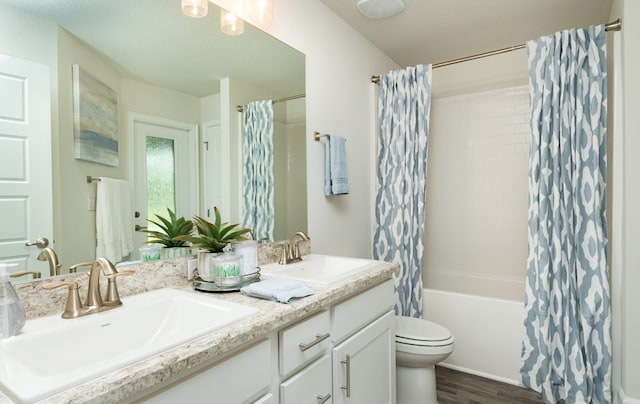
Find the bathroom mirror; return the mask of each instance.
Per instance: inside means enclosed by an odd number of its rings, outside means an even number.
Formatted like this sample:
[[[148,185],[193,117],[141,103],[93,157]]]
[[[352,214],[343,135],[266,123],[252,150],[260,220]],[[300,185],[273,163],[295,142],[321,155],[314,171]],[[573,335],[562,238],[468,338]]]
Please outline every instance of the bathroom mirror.
[[[278,99],[305,94],[305,58],[303,54],[245,22],[243,34],[229,37],[220,31],[219,9],[210,2],[208,16],[198,19],[185,16],[180,10],[180,0],[60,0],[45,2],[34,0],[0,0],[0,22],[11,19],[20,24],[38,27],[21,33],[20,40],[33,45],[19,57],[50,65],[52,84],[53,235],[63,274],[70,265],[95,258],[95,213],[91,208],[97,184],[85,182],[86,176],[124,178],[131,180],[133,145],[129,138],[128,113],[136,113],[198,125],[200,132],[210,123],[227,124],[229,149],[234,154],[213,173],[199,168],[200,189],[205,191],[212,178],[229,178],[227,205],[239,216],[241,202],[241,160],[238,134],[242,115],[235,111],[236,105],[262,99]],[[73,143],[71,76],[70,63],[76,63],[118,91],[120,165],[113,167],[73,159]],[[293,229],[306,231],[306,176],[297,171],[295,208],[284,203],[283,215],[276,207],[276,223],[286,223],[286,227],[275,239],[288,237]],[[274,105],[275,127],[284,127],[285,133],[305,136],[304,97]],[[288,141],[274,133],[274,153],[278,161],[275,170],[281,184],[292,182],[286,165],[295,159],[298,167],[306,168],[305,151],[277,151]],[[170,93],[180,108],[149,107],[156,100],[147,95]],[[13,55],[16,48],[0,39],[0,53]],[[49,271],[47,262],[38,262],[35,269],[47,276]],[[199,214],[203,214],[210,203],[201,194]],[[0,37],[10,37],[17,34],[4,32],[8,24],[0,24]],[[140,88],[153,88],[143,99],[136,91]],[[287,193],[275,191],[278,198]],[[198,148],[205,148],[201,137]],[[38,25],[38,18],[48,21]],[[303,203],[299,203],[301,194],[305,195]]]

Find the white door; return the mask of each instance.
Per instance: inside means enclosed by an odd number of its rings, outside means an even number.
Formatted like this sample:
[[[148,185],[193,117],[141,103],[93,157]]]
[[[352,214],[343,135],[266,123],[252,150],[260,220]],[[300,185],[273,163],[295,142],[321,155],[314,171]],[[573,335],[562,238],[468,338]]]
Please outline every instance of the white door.
[[[394,313],[390,311],[333,349],[333,402],[338,404],[343,403],[359,404],[380,403],[395,403],[395,337],[393,328],[394,322]]]
[[[190,218],[198,213],[198,182],[197,125],[135,114],[131,118],[131,124],[134,141],[134,195],[136,216],[135,221],[136,226],[148,227],[147,219],[155,219],[155,213],[167,218],[167,208],[171,208],[179,216]],[[147,240],[146,233],[136,232],[135,239],[134,258],[138,259],[138,250]]]
[[[29,270],[40,271],[44,277],[49,275],[48,264],[35,260],[42,247],[25,245],[45,237],[51,243],[53,239],[51,155],[51,120],[49,66],[0,54],[0,237],[0,261],[17,264],[10,272]]]
[[[230,160],[225,150],[228,150],[228,139],[223,138],[220,122],[212,121],[203,124],[203,138],[201,151],[202,165],[203,170],[202,175],[202,191],[203,189],[202,215],[209,220],[213,217],[213,207],[216,206],[227,215],[230,211],[230,193],[229,175],[220,175],[220,173],[229,173]]]

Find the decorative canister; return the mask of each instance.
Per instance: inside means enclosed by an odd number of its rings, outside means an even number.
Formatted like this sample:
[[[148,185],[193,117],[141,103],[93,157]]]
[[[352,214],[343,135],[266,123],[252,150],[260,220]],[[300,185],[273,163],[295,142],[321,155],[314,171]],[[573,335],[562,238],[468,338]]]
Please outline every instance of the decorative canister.
[[[200,252],[198,258],[198,273],[201,279],[208,282],[225,283],[225,278],[236,278],[240,276],[240,270],[242,263],[242,258],[240,255],[232,253],[216,253]]]
[[[160,260],[161,256],[161,251],[162,247],[158,245],[147,245],[140,248],[139,249],[141,260],[144,262]]]
[[[232,243],[235,253],[239,254],[242,258],[241,275],[247,275],[256,272],[257,268],[257,240],[244,240]]]

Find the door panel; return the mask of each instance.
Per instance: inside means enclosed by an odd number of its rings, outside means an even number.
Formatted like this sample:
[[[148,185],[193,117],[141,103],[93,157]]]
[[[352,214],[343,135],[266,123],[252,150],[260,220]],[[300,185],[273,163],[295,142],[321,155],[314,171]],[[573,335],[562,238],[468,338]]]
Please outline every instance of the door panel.
[[[230,164],[229,153],[223,152],[228,149],[228,141],[223,138],[220,122],[208,122],[204,124],[203,132],[202,163],[203,171],[202,181],[203,199],[202,212],[203,216],[209,220],[213,219],[213,207],[217,206],[221,212],[226,212],[227,214],[231,211],[230,200],[231,194],[229,180],[229,175],[221,175],[218,173],[228,173]]]
[[[341,404],[395,403],[395,351],[394,318],[393,312],[389,312],[355,334],[333,349],[333,367],[334,371],[333,380],[333,402]]]
[[[40,250],[35,246],[27,247],[25,243],[44,237],[53,240],[51,157],[51,120],[49,66],[3,55],[0,55],[0,162],[0,214],[3,222],[0,228],[0,261],[18,264],[11,271],[33,270],[40,271],[44,277],[49,275],[47,264],[35,260]]]
[[[158,213],[165,217],[167,216],[166,208],[171,208],[179,216],[190,218],[198,213],[198,166],[197,143],[197,125],[178,122],[152,117],[135,115],[132,123],[134,142],[134,198],[135,202],[134,211],[141,213],[135,220],[138,226],[145,227],[149,225],[146,219],[156,219],[153,213]],[[134,258],[138,259],[138,248],[147,241],[147,233],[137,232],[134,239]],[[147,192],[148,189],[160,192]]]

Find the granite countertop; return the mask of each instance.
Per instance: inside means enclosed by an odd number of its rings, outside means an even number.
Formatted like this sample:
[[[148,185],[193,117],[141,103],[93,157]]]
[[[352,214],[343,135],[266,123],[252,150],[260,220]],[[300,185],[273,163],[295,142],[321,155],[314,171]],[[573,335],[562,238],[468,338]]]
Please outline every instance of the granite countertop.
[[[325,288],[316,288],[314,295],[286,304],[248,297],[237,292],[227,293],[209,293],[194,291],[191,282],[186,279],[186,258],[150,263],[143,263],[127,269],[135,269],[135,275],[118,278],[119,293],[125,305],[127,296],[167,287],[198,293],[256,308],[259,312],[251,317],[156,355],[67,390],[45,399],[41,403],[83,402],[106,403],[117,402],[146,390],[184,371],[215,361],[237,350],[309,315],[385,281],[398,269],[398,265],[384,262],[368,271],[338,284]],[[41,290],[41,284],[51,282],[45,279],[18,285],[16,289],[23,300],[28,318],[61,313],[66,299],[66,288],[51,290]],[[72,274],[61,278],[86,283],[87,274]],[[10,402],[5,399],[0,398],[0,403]]]

